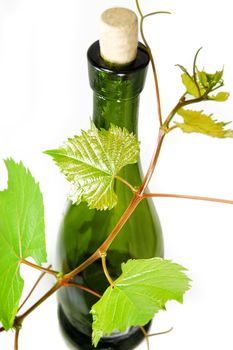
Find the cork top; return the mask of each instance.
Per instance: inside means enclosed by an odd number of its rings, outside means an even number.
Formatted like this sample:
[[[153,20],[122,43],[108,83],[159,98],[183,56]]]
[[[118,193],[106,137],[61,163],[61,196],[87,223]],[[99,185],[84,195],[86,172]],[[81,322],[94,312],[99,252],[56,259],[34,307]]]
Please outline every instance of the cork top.
[[[102,13],[100,20],[100,53],[102,58],[107,61],[114,64],[125,65],[131,63],[136,58],[138,42],[138,22],[136,14],[132,11],[126,8],[118,7],[108,9]]]

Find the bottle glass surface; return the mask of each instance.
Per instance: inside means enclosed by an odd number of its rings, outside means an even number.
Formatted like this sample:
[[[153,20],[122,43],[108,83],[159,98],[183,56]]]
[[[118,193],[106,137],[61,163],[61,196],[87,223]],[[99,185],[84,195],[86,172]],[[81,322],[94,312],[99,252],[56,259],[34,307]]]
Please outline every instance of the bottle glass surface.
[[[88,50],[88,63],[90,84],[93,91],[93,121],[98,128],[108,129],[111,123],[126,128],[129,132],[137,133],[137,124],[139,100],[139,95],[144,85],[149,58],[144,48],[139,44],[136,60],[130,65],[123,67],[110,66],[101,59],[99,52],[99,43],[95,42]],[[88,208],[87,204],[83,202],[78,205],[68,204],[60,229],[57,248],[57,255],[58,269],[66,273],[75,268],[90,256],[103,242],[114,227],[132,199],[132,191],[120,181],[116,181],[115,188],[118,198],[118,205],[111,210],[99,211]],[[138,206],[109,248],[107,256],[107,264],[110,275],[114,279],[121,274],[121,264],[129,259],[150,258],[155,256],[163,257],[163,243],[161,229],[158,217],[151,199],[144,199]],[[91,306],[98,301],[98,298],[86,292],[74,287],[60,289],[58,295],[60,324],[64,334],[73,344],[76,348],[85,350],[94,349],[91,344],[92,320],[90,313]],[[96,349],[121,350],[133,349],[140,342],[143,337],[141,330],[137,327],[133,327],[123,334],[118,332],[108,337],[104,337]],[[100,258],[75,278],[71,282],[82,284],[101,294],[109,285],[103,272]],[[119,175],[134,186],[139,186],[142,181],[142,175],[139,163],[124,167]]]

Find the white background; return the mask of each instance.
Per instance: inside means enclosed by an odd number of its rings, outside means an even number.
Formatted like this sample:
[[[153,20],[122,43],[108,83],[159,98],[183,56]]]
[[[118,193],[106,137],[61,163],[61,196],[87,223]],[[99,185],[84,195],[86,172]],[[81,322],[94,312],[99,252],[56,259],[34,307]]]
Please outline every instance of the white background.
[[[44,197],[46,212],[47,245],[50,263],[54,258],[56,236],[68,188],[66,181],[52,162],[41,151],[59,146],[66,138],[72,136],[82,128],[87,129],[92,111],[92,95],[87,78],[86,51],[90,44],[98,38],[98,18],[102,10],[114,6],[125,6],[135,9],[134,1],[94,0],[0,0],[0,179],[1,189],[6,185],[6,172],[2,159],[10,156],[17,160],[22,160],[40,183]],[[166,257],[186,266],[193,281],[193,288],[185,295],[184,306],[169,302],[167,311],[155,317],[153,331],[162,331],[174,325],[174,329],[170,334],[157,337],[151,341],[152,349],[160,350],[233,349],[232,330],[233,296],[232,269],[232,248],[233,238],[232,207],[228,205],[198,202],[180,199],[157,199],[156,204],[162,223],[165,241]],[[233,92],[232,10],[230,0],[197,0],[193,1],[179,0],[141,0],[144,13],[156,10],[170,10],[173,15],[162,15],[147,19],[145,32],[155,55],[161,90],[162,109],[165,117],[183,92],[179,69],[173,65],[179,63],[191,69],[194,54],[199,47],[203,46],[199,60],[200,69],[204,66],[209,72],[225,67],[225,90]],[[227,198],[233,198],[232,178],[233,174],[232,158],[233,140],[212,139],[201,135],[186,135],[177,130],[170,134],[164,144],[156,173],[150,185],[151,190],[160,192],[190,194]],[[60,335],[56,314],[56,298],[52,297],[26,320],[20,336],[20,350],[32,349],[65,350],[67,346]],[[140,138],[142,142],[142,163],[145,171],[150,159],[158,127],[152,75],[150,69],[146,86],[141,98],[140,119]],[[225,121],[233,119],[232,96],[227,103],[211,103],[199,107]],[[13,350],[13,333],[0,334],[0,350]],[[26,290],[37,277],[26,266],[22,273],[27,279]],[[35,298],[51,286],[52,280],[47,279]],[[138,348],[147,349],[145,343]]]

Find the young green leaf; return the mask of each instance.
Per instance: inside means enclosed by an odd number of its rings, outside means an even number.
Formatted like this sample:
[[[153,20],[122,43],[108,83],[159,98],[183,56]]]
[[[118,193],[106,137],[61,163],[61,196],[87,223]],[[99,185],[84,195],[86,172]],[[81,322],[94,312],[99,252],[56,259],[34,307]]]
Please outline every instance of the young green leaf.
[[[126,130],[112,124],[109,130],[98,130],[92,122],[89,132],[82,131],[81,135],[68,140],[60,149],[46,151],[45,153],[53,157],[54,160],[62,172],[73,185],[73,192],[71,196],[73,203],[79,203],[82,201],[86,201],[91,209],[95,208],[100,210],[111,209],[117,204],[117,197],[114,191],[114,176],[118,174],[121,169],[128,164],[132,164],[137,162],[139,154],[139,143],[134,135]]]
[[[204,100],[210,99],[218,101],[224,101],[228,98],[228,94],[224,92],[216,95],[217,96],[210,96],[208,94],[224,85],[222,78],[223,74],[223,70],[213,73],[208,73],[203,70],[199,71],[196,65],[197,56],[200,51],[200,48],[195,56],[193,67],[193,73],[190,75],[186,68],[181,65],[177,65],[183,72],[182,76],[181,74],[182,81],[186,89],[186,93],[196,98],[203,97],[203,101]]]
[[[206,73],[205,71],[198,71],[198,77],[201,84],[203,88],[208,89],[209,87],[209,85]]]
[[[215,95],[209,97],[209,99],[219,102],[223,102],[227,100],[229,97],[229,93],[227,92],[220,92]]]
[[[214,88],[218,83],[220,87],[223,83],[222,78],[223,74],[223,70],[219,71],[214,72],[216,73],[208,73],[204,71],[198,71],[198,77],[202,86],[205,88],[210,89]]]
[[[214,87],[218,84],[221,84],[222,80],[221,81],[223,74],[223,70],[221,71],[217,71],[214,73],[206,73],[206,75],[209,87]]]
[[[114,281],[114,286],[108,287],[101,299],[92,307],[91,311],[93,318],[93,332],[92,336],[94,346],[96,346],[102,336],[111,334],[114,330],[123,332],[131,326],[143,326],[151,320],[156,312],[165,309],[165,303],[170,300],[175,300],[181,303],[183,302],[183,295],[189,288],[189,278],[185,275],[183,267],[170,261],[159,258],[154,258],[150,259],[130,260],[122,265],[122,275]]]
[[[200,97],[205,91],[202,87],[198,85],[199,86],[199,90],[194,80],[191,76],[186,73],[183,73],[181,77],[182,77],[182,81],[186,88],[187,93],[195,97],[196,98]]]
[[[8,170],[8,188],[0,193],[0,287],[0,320],[6,330],[10,329],[13,325],[14,320],[18,307],[23,288],[24,282],[20,275],[20,264],[21,260],[32,256],[38,264],[46,261],[46,253],[44,227],[44,216],[43,199],[38,185],[29,171],[25,169],[22,163],[18,164],[11,159],[7,159],[5,163]]]
[[[225,126],[230,123],[218,122],[212,119],[212,115],[206,115],[201,112],[203,111],[198,111],[188,110],[181,108],[177,112],[183,119],[185,123],[180,123],[176,122],[176,124],[183,132],[190,133],[194,132],[203,134],[214,137],[221,138],[232,137],[232,130],[225,130]]]

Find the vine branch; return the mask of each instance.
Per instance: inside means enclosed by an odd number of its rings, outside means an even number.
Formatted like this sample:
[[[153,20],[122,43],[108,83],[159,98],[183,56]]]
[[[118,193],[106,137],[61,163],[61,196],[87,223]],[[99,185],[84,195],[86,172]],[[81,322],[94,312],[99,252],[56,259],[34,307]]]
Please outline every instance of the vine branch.
[[[34,304],[26,311],[21,315],[17,316],[18,317],[14,320],[18,323],[18,322],[22,323],[25,318],[46,300],[53,294],[61,287],[62,287],[61,281],[59,281],[46,293]]]
[[[180,109],[188,105],[198,103],[204,101],[209,101],[209,100],[206,94],[203,95],[197,98],[192,99],[188,100],[184,100],[186,93],[182,95],[179,101],[169,114],[167,118],[164,123],[164,126],[167,128],[169,128],[169,125],[172,119],[178,111]],[[170,131],[173,127],[167,130]]]
[[[164,131],[162,130],[160,130],[158,137],[157,147],[156,148],[150,164],[148,170],[140,187],[139,192],[138,192],[140,196],[142,196],[148,185],[152,176],[156,165],[158,160],[162,145],[165,135]]]
[[[58,271],[55,271],[48,268],[45,268],[30,262],[24,259],[21,259],[21,263],[31,267],[38,270],[52,275],[56,277],[56,279],[59,273]]]
[[[14,346],[14,350],[18,350],[18,346],[19,336],[20,329],[18,328],[16,328],[15,333]]]
[[[64,285],[62,286],[69,287],[73,287],[78,288],[87,292],[99,298],[103,297],[102,296],[102,295],[95,291],[87,287],[77,283],[70,283],[66,282],[62,284]]]
[[[93,263],[95,261],[101,258],[102,254],[105,253],[121,229],[127,221],[139,203],[141,201],[142,197],[138,195],[138,191],[134,196],[129,205],[110,234],[102,244],[91,256],[75,269],[72,271],[64,275],[63,280],[64,281],[68,281],[78,274]]]
[[[177,198],[188,199],[205,201],[221,203],[228,204],[233,204],[233,200],[222,199],[218,198],[207,197],[201,196],[186,195],[178,194],[174,194],[156,193],[150,193],[142,195],[144,198],[149,197],[156,197],[173,198]]]

